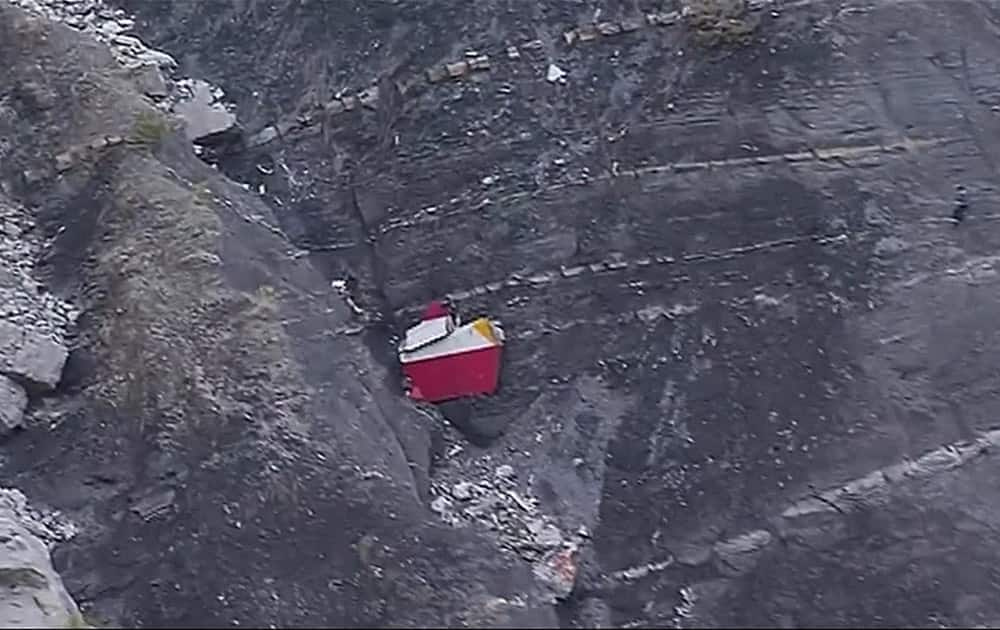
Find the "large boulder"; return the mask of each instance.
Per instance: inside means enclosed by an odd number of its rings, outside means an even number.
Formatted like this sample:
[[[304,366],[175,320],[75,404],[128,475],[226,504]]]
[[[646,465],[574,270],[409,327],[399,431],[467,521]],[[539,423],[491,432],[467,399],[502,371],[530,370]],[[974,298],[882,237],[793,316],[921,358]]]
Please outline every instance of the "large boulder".
[[[194,142],[202,141],[207,138],[213,138],[232,130],[236,122],[236,116],[225,108],[218,100],[218,95],[213,93],[212,87],[204,81],[196,81],[191,85],[191,97],[176,104],[175,111],[184,121],[187,137]]]
[[[0,372],[32,384],[53,388],[58,384],[68,355],[67,347],[48,336],[7,321],[0,321]]]

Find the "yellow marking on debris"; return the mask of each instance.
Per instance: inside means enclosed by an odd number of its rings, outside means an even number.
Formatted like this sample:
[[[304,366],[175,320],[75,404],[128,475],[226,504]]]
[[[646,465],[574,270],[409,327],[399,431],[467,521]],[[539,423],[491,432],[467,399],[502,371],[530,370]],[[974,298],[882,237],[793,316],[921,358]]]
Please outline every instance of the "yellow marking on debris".
[[[473,322],[472,326],[480,335],[494,344],[498,343],[497,339],[494,333],[492,323],[486,318],[478,318]]]

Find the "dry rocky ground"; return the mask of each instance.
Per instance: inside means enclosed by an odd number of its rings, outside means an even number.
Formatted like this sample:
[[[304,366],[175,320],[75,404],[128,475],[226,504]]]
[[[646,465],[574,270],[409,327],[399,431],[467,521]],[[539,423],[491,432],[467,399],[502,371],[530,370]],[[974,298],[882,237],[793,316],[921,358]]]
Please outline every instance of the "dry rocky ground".
[[[132,1],[0,0],[0,86],[0,206],[6,213],[0,289],[14,291],[0,331],[0,412],[7,425],[23,424],[2,446],[4,479],[76,525],[54,551],[55,565],[89,620],[135,625],[320,625],[805,626],[996,625],[997,473],[996,268],[1000,5],[986,1],[601,1],[520,3],[400,0],[385,3]],[[466,314],[496,315],[510,336],[501,393],[496,398],[418,409],[401,398],[392,351],[396,336],[428,299],[445,294]],[[48,351],[5,351],[9,337]]]

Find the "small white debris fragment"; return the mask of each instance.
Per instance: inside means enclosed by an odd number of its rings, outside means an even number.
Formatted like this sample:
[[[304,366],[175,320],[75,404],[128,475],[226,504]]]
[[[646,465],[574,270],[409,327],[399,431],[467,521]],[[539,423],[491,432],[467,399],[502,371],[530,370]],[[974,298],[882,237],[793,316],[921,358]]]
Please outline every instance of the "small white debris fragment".
[[[549,64],[546,77],[547,81],[554,83],[564,80],[567,74],[566,72],[558,66],[554,64]]]

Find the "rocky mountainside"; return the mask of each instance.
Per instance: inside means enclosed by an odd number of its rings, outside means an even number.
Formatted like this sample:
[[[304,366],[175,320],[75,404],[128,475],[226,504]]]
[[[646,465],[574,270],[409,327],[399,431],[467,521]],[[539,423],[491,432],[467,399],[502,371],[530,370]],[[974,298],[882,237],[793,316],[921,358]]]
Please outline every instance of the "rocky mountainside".
[[[78,533],[54,549],[54,564],[89,620],[123,625],[255,625],[868,626],[997,624],[997,489],[996,258],[1000,119],[1000,6],[990,1],[740,0],[521,2],[254,0],[95,3],[90,0],[0,0],[0,179],[6,199],[5,244],[6,278],[20,305],[3,315],[2,360],[5,424],[21,426],[2,445],[4,482],[71,519]],[[395,339],[428,299],[445,295],[464,313],[498,316],[509,336],[500,396],[431,409],[404,400],[392,356]],[[51,351],[16,352],[34,339]]]
[[[34,500],[60,508],[79,528],[71,543],[55,549],[55,561],[71,594],[98,625],[380,625],[388,620],[409,624],[545,624],[555,618],[526,567],[517,567],[476,532],[457,532],[433,518],[425,502],[429,450],[425,416],[405,404],[360,338],[333,334],[355,316],[276,226],[273,214],[260,199],[198,160],[180,122],[143,94],[132,69],[122,66],[107,45],[60,22],[0,2],[2,176],[6,192],[31,220],[31,233],[45,247],[35,271],[49,292],[73,304],[80,315],[63,341],[71,351],[64,371],[38,365],[39,374],[58,384],[54,391],[30,391],[23,431],[9,435],[3,446],[3,477]],[[4,319],[24,336],[32,330],[16,316],[39,305],[29,303]],[[19,385],[28,385],[30,363],[4,369]],[[13,356],[47,357],[33,350]]]

